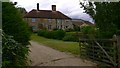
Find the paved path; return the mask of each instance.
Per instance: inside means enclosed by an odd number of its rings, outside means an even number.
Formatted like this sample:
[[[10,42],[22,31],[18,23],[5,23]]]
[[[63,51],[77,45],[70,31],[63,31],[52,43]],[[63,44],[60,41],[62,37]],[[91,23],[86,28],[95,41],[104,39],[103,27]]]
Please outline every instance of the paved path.
[[[58,51],[49,47],[41,45],[34,41],[30,41],[31,44],[30,49],[31,51],[29,55],[29,59],[31,59],[32,63],[31,62],[30,66],[93,66],[96,64],[92,64],[94,63],[87,61],[83,61],[82,59],[72,56],[74,55],[67,54],[63,52]]]

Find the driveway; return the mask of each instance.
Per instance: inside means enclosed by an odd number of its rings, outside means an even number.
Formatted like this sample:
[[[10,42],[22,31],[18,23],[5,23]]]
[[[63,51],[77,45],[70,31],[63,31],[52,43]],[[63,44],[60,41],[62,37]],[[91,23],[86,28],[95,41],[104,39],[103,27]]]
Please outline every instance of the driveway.
[[[61,52],[57,50],[51,48],[40,44],[34,41],[30,41],[31,45],[30,48],[31,52],[29,53],[29,57],[28,57],[31,61],[30,67],[31,66],[95,66],[95,64],[89,61],[84,60],[86,61],[84,61],[81,59],[72,55],[68,54],[64,52]]]

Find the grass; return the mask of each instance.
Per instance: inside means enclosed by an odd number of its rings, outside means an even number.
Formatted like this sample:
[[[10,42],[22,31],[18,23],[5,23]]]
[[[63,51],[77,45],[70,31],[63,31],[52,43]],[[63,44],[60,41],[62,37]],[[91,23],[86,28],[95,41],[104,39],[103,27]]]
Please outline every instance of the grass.
[[[79,52],[79,46],[78,42],[68,42],[60,40],[49,39],[39,36],[38,36],[34,34],[32,34],[31,38],[32,40],[37,42],[43,45],[56,49],[60,51],[67,52],[71,53],[75,55],[79,55],[80,50]]]

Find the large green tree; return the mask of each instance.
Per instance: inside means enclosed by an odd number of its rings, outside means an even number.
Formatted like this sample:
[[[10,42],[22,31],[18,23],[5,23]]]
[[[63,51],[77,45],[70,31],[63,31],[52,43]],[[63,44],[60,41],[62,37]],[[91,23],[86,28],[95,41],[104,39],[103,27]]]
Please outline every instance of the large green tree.
[[[5,68],[17,68],[14,66],[25,66],[27,62],[27,58],[28,52],[29,51],[28,44],[30,39],[30,35],[28,26],[26,22],[25,23],[20,13],[17,8],[16,9],[13,3],[5,2],[3,2],[2,5],[2,28],[4,32],[2,32],[2,67]]]
[[[7,34],[13,36],[16,41],[18,42],[26,45],[30,39],[30,32],[29,34],[27,23],[23,20],[22,16],[18,10],[17,11],[17,7],[16,9],[14,5],[15,4],[4,2],[2,4],[2,21],[3,19],[2,23],[3,21],[2,25],[3,31]]]
[[[86,3],[80,3],[84,9],[86,13],[90,15],[94,20],[97,27],[99,28],[101,35],[103,35],[103,37],[110,37],[114,34],[119,34],[120,26],[120,22],[119,24],[120,20],[120,8],[119,10],[120,6],[120,2],[97,2],[91,3],[93,2],[87,2],[87,6]]]

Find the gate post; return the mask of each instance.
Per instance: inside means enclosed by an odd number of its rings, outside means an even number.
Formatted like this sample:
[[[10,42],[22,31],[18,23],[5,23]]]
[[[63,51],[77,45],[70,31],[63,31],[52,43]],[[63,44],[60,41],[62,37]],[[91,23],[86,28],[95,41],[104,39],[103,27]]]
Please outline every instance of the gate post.
[[[118,62],[118,68],[120,68],[120,36],[117,36],[117,54],[118,60],[117,58]]]

